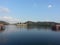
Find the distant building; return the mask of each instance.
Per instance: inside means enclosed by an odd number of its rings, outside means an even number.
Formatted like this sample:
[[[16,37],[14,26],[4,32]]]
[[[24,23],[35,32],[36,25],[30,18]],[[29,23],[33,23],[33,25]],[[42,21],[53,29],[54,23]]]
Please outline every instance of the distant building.
[[[51,27],[53,28],[51,29],[56,30],[60,30],[60,24],[57,24]]]
[[[16,24],[16,26],[25,27],[27,27],[27,24],[21,23],[20,24]]]
[[[56,25],[56,29],[59,30],[60,30],[60,25]]]
[[[3,30],[4,28],[4,24],[0,23],[0,30]]]

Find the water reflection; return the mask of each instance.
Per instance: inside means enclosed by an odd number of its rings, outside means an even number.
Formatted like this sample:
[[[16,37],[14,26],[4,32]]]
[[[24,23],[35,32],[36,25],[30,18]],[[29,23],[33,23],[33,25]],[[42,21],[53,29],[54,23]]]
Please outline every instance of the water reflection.
[[[55,30],[51,29],[53,30],[51,31],[60,32],[60,30]]]
[[[5,30],[5,26],[3,27],[1,27],[0,32],[6,31]]]
[[[5,27],[2,29],[0,29],[0,33],[1,32],[5,31]]]
[[[5,25],[5,30],[0,30],[0,32],[5,32],[9,33],[14,32],[24,31],[28,31],[31,30],[29,31],[34,30],[40,31],[41,30],[48,31],[46,30],[51,31],[60,31],[60,30],[54,30],[50,27],[40,27],[28,26],[24,27],[13,25]]]
[[[24,44],[22,45],[29,44],[27,45],[32,44],[30,45],[34,44],[32,45],[36,44],[37,45],[40,44],[38,45],[43,44],[45,45],[46,43],[46,45],[51,44],[55,44],[53,45],[58,44],[56,45],[60,44],[60,32],[55,32],[50,29],[52,28],[45,28],[39,27],[41,28],[33,27],[21,27],[13,25],[7,25],[6,24],[5,29],[2,34],[1,32],[0,35],[0,40],[2,40],[0,43],[2,45],[2,44],[9,45],[9,44],[12,45],[20,45]]]
[[[0,30],[0,32],[6,31],[4,30]]]
[[[37,30],[37,31],[41,30],[45,30],[45,31],[47,30],[50,31],[48,30],[53,31],[60,31],[60,30],[53,30],[52,27],[46,27],[34,26],[28,26],[24,27],[18,26],[16,27],[21,30],[22,29],[33,30]]]

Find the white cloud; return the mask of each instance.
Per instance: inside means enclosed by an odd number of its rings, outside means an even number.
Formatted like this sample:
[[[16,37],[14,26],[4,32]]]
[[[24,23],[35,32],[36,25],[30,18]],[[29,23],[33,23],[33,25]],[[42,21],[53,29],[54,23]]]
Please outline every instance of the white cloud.
[[[14,18],[10,16],[2,16],[1,18],[0,16],[0,20],[5,21],[11,23],[15,23],[19,22],[19,19]]]
[[[5,19],[12,19],[12,17],[4,16],[2,17]]]
[[[48,6],[48,8],[52,8],[53,7],[50,3]]]
[[[9,13],[10,12],[9,8],[4,7],[0,7],[0,12],[3,13]]]

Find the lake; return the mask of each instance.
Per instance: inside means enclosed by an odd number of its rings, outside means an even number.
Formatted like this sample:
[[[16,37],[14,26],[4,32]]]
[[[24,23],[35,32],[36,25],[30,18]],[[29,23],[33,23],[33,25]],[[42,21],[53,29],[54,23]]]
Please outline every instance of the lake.
[[[60,45],[60,31],[52,31],[51,28],[30,28],[24,27],[26,28],[20,27],[18,27],[14,25],[7,25],[6,27],[5,25],[5,30],[3,30],[1,31],[0,29],[0,45]]]

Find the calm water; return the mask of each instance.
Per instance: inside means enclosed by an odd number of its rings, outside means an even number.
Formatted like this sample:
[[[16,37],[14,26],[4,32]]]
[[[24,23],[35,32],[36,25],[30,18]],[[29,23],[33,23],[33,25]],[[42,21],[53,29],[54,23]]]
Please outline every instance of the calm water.
[[[60,45],[60,32],[58,31],[53,31],[49,28],[28,28],[24,27],[26,28],[21,28],[13,25],[4,26],[6,27],[6,29],[2,31],[0,31],[0,45]]]

